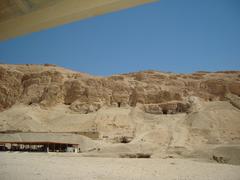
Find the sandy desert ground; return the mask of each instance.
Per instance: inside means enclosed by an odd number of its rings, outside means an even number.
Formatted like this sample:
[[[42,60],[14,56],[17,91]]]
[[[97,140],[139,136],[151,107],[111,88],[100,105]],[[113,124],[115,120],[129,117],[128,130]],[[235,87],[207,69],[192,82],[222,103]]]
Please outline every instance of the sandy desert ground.
[[[76,179],[89,180],[96,179],[107,180],[111,179],[126,180],[135,180],[139,179],[144,180],[158,179],[169,180],[240,180],[240,166],[203,162],[198,162],[193,159],[140,159],[118,158],[104,158],[82,157],[77,154],[70,154],[66,153],[62,154],[58,153],[14,153],[4,152],[0,154],[0,180],[25,180],[29,179],[33,180],[37,179]]]

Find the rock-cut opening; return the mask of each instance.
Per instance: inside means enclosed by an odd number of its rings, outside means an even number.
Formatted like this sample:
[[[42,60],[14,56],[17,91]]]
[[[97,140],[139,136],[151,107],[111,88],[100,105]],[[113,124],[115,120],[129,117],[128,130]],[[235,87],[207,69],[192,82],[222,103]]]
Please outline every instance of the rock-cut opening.
[[[119,102],[117,103],[118,107],[121,107],[121,102]]]
[[[163,114],[168,114],[168,110],[166,109],[164,109],[162,110]]]

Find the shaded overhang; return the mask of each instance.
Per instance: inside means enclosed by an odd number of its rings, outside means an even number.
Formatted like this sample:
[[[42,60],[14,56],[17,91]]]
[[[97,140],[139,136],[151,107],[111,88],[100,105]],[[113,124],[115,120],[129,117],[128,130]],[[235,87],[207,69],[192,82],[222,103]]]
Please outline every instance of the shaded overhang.
[[[128,8],[147,3],[157,1],[155,0],[0,0],[0,40],[4,40],[29,33],[38,31],[49,28],[79,20],[119,10]]]
[[[0,145],[11,144],[26,145],[44,145],[57,144],[72,145],[78,146],[77,145],[79,144],[66,142],[61,142],[57,141],[59,142],[49,141],[0,141]]]
[[[0,144],[9,144],[7,143],[14,144],[30,144],[34,145],[41,144],[63,144],[78,145],[82,143],[80,142],[84,142],[83,136],[75,134],[67,133],[33,133],[29,132],[31,133],[0,133]]]

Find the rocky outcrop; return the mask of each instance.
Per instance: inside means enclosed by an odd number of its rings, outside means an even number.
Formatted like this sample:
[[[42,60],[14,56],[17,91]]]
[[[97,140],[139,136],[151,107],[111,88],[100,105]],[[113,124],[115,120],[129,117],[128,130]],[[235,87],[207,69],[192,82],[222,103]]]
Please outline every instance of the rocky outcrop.
[[[183,113],[187,113],[190,107],[190,105],[191,104],[178,101],[175,101],[171,102],[156,104],[145,104],[144,107],[145,112],[153,114],[170,114]]]
[[[93,112],[95,112],[101,108],[101,104],[99,103],[95,103],[89,104],[77,101],[73,102],[70,106],[70,109],[76,112],[82,113],[83,114],[87,114]]]
[[[22,83],[21,78],[22,80],[23,75],[24,74],[20,72],[15,70],[8,70],[7,68],[0,66],[0,110],[3,110],[8,108],[15,104],[20,98],[21,95],[23,90]]]
[[[227,100],[229,100],[232,105],[239,109],[240,109],[240,97],[236,95],[232,94],[228,93],[230,94],[226,94],[225,98],[226,96]]]
[[[182,74],[164,73],[156,71],[148,71],[110,76],[112,77],[96,77],[81,73],[75,72],[54,66],[44,65],[0,65],[0,110],[5,110],[17,103],[23,103],[29,105],[34,104],[38,104],[44,107],[50,107],[59,104],[67,104],[72,110],[83,113],[88,113],[96,111],[104,105],[120,107],[129,106],[136,106],[137,103],[144,104],[146,112],[157,114],[168,113],[186,112],[188,108],[186,101],[190,96],[195,96],[207,101],[224,100],[227,93],[231,93],[237,96],[240,96],[240,80],[239,78],[240,72],[236,71],[230,72],[222,72],[214,73],[200,72],[186,75]]]

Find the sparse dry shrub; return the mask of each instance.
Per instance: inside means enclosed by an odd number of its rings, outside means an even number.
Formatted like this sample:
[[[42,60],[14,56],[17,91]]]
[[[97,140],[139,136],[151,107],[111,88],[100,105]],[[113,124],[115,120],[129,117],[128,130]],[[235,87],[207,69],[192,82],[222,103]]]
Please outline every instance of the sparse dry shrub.
[[[114,142],[121,143],[127,143],[131,142],[132,138],[130,137],[124,136],[120,136],[122,137],[116,137],[114,138]]]
[[[212,158],[214,160],[219,163],[227,163],[228,161],[229,160],[221,156],[217,156],[213,155]]]

